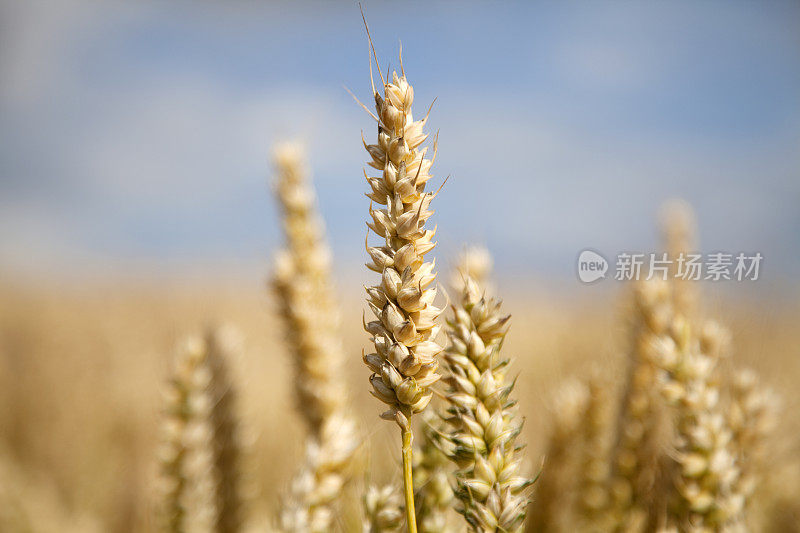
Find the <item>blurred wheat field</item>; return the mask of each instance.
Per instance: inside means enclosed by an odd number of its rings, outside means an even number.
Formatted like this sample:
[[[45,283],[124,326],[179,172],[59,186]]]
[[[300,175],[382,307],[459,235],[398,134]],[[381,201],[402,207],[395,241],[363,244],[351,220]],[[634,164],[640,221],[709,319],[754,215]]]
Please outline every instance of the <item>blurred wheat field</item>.
[[[244,469],[252,522],[275,514],[279,496],[301,459],[302,429],[293,411],[291,368],[276,313],[277,305],[259,278],[215,287],[137,283],[77,288],[43,284],[35,286],[5,285],[0,290],[0,426],[2,459],[13,464],[18,481],[12,483],[16,492],[47,495],[25,501],[45,525],[30,530],[47,531],[47,519],[55,520],[55,530],[77,531],[144,532],[157,530],[152,518],[155,463],[161,400],[170,358],[178,339],[211,323],[228,323],[239,329],[243,339],[241,355],[230,361],[238,389],[240,419],[245,431],[246,456]],[[503,351],[516,357],[517,386],[530,471],[538,470],[551,423],[552,393],[568,376],[584,376],[598,364],[620,379],[624,374],[626,333],[624,284],[598,302],[593,296],[561,297],[553,291],[503,286],[499,288],[514,322]],[[797,476],[800,389],[795,385],[800,375],[800,308],[794,303],[734,300],[724,295],[706,298],[708,309],[733,331],[735,364],[752,367],[782,396],[783,408],[771,461],[781,461],[774,480],[788,501],[797,501],[800,480]],[[365,343],[360,331],[361,303],[347,297],[343,313],[345,352],[354,362],[344,366],[355,415],[363,432],[370,481],[397,481],[400,475],[394,448],[395,428],[375,422],[378,408],[363,385],[367,373],[359,359]]]
[[[449,193],[433,168],[439,143],[427,124],[432,109],[417,102],[400,53],[396,69],[382,69],[363,10],[362,19],[371,53],[369,71],[373,111],[353,95],[378,135],[363,136],[367,271],[346,271],[333,257],[301,142],[275,145],[272,189],[280,219],[271,229],[283,237],[259,273],[226,278],[111,277],[103,281],[12,277],[0,287],[0,492],[0,530],[13,532],[326,533],[330,532],[407,533],[567,533],[723,533],[800,531],[800,336],[797,280],[759,279],[760,251],[745,274],[742,252],[731,280],[721,253],[698,253],[696,219],[689,202],[667,201],[657,217],[663,255],[650,254],[649,276],[634,267],[627,278],[618,255],[617,275],[593,286],[608,271],[608,260],[588,248],[579,255],[576,279],[492,276],[491,238],[486,249],[467,242],[456,257],[438,247],[436,211]]]

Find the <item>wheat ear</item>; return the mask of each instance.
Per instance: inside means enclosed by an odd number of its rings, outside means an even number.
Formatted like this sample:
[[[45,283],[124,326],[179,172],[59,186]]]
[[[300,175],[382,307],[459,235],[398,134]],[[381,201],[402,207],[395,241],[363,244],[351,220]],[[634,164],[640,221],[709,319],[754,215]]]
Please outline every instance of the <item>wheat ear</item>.
[[[404,514],[401,496],[391,484],[380,488],[373,486],[369,486],[364,498],[364,513],[365,517],[363,529],[364,533],[391,533],[399,531],[402,525]]]
[[[424,424],[419,446],[414,455],[414,466],[413,470],[416,499],[416,513],[418,526],[420,533],[450,533],[455,531],[450,521],[450,511],[455,497],[453,492],[449,473],[451,464],[444,452],[438,446],[439,439],[438,435],[445,429],[440,418],[434,415],[429,415],[427,411],[423,419]]]
[[[314,192],[303,164],[302,150],[298,145],[286,144],[275,148],[275,162],[277,170],[276,196],[282,209],[287,248],[277,255],[273,284],[282,308],[281,315],[286,323],[287,339],[295,365],[295,391],[299,411],[305,420],[308,431],[304,464],[294,479],[281,511],[280,526],[283,531],[330,531],[334,518],[333,505],[348,477],[346,472],[356,450],[355,424],[347,413],[347,396],[342,375],[343,351],[338,332],[338,321],[330,276],[330,254],[325,242],[323,224],[316,210]]]
[[[536,483],[534,497],[526,528],[529,533],[557,533],[574,530],[575,526],[572,522],[572,514],[564,510],[570,508],[580,471],[580,460],[579,451],[575,445],[579,438],[581,423],[589,401],[589,391],[585,383],[577,380],[570,380],[560,386],[553,399],[553,427],[550,433],[542,472]]]
[[[216,532],[221,533],[235,533],[239,531],[243,522],[241,484],[241,442],[236,413],[236,393],[229,374],[228,361],[237,353],[241,351],[241,341],[238,331],[229,326],[210,330],[206,335],[207,354],[206,359],[211,375],[210,391],[212,406],[210,415],[213,429],[213,442],[215,473],[218,477],[216,494],[217,510]]]
[[[485,297],[483,290],[468,273],[463,280],[448,326],[449,343],[445,351],[448,373],[446,380],[448,385],[447,398],[450,404],[447,420],[453,430],[443,436],[449,443],[450,458],[458,465],[456,494],[461,504],[460,511],[473,531],[522,531],[528,501],[526,488],[533,482],[520,475],[522,458],[521,447],[514,443],[522,427],[516,418],[515,401],[510,398],[514,383],[506,377],[509,360],[501,358],[500,349],[508,328],[510,317],[501,315],[499,301]]]
[[[674,315],[665,334],[651,334],[645,341],[648,356],[659,369],[659,387],[663,398],[671,405],[675,406],[676,434],[674,446],[672,479],[675,491],[672,506],[672,517],[679,529],[704,530],[724,530],[741,524],[744,498],[738,490],[739,470],[731,448],[732,435],[719,403],[719,392],[711,377],[714,370],[720,339],[707,337],[701,342],[700,336],[682,316]]]
[[[655,488],[658,483],[663,455],[662,449],[666,420],[663,410],[663,402],[656,388],[657,368],[647,356],[646,341],[653,335],[662,335],[670,324],[673,308],[668,283],[646,283],[634,291],[634,309],[631,314],[633,334],[631,344],[627,379],[617,420],[616,439],[612,454],[611,498],[611,520],[619,525],[618,530],[637,530],[636,524],[641,524],[644,516],[648,516],[654,505]]]
[[[778,397],[772,390],[761,385],[757,374],[751,369],[743,369],[734,374],[731,385],[731,402],[727,417],[732,433],[732,447],[740,466],[739,490],[745,499],[745,505],[749,503],[756,490],[762,477],[761,473],[767,462],[766,452],[767,444],[777,424],[778,408]]]
[[[369,166],[381,172],[380,176],[370,177],[364,173],[370,187],[369,228],[384,240],[381,246],[365,245],[371,260],[367,267],[382,275],[379,283],[367,289],[369,306],[376,319],[364,325],[371,337],[376,351],[362,356],[371,371],[372,394],[390,407],[380,417],[396,421],[401,428],[405,502],[409,532],[416,532],[413,491],[412,458],[413,435],[410,420],[412,414],[422,412],[432,398],[431,385],[439,380],[437,355],[443,350],[436,339],[439,329],[435,321],[442,311],[433,305],[437,290],[432,285],[436,277],[433,262],[425,262],[424,256],[434,248],[434,230],[425,229],[425,223],[433,213],[429,208],[435,194],[425,191],[426,184],[431,178],[430,169],[433,161],[426,158],[427,148],[420,147],[428,136],[422,131],[427,118],[415,121],[411,110],[414,92],[406,77],[395,72],[383,87],[383,95],[373,89],[378,127],[377,144],[363,144],[371,158]]]
[[[219,506],[216,496],[219,481],[215,467],[214,428],[212,417],[214,402],[212,391],[212,370],[208,362],[208,347],[201,337],[190,337],[180,346],[166,396],[165,421],[163,425],[164,439],[160,455],[161,466],[162,508],[161,514],[163,530],[173,532],[214,532],[219,515]]]
[[[598,371],[594,370],[588,381],[588,395],[586,405],[581,417],[578,439],[580,454],[578,508],[588,531],[609,529],[600,525],[608,516],[608,485],[610,477],[609,450],[609,442],[611,422],[610,398],[608,392],[608,385],[604,383]]]

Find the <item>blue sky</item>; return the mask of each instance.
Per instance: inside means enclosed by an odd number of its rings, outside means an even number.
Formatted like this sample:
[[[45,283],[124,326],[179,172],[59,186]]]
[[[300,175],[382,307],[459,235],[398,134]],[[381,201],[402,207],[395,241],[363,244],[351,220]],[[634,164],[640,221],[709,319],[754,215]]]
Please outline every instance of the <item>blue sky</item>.
[[[441,133],[435,174],[452,177],[437,200],[437,221],[444,258],[469,241],[489,244],[501,272],[570,277],[578,251],[588,246],[612,255],[620,250],[651,250],[657,246],[654,221],[657,208],[667,197],[684,197],[696,207],[704,250],[761,251],[775,276],[797,278],[800,262],[800,4],[769,2],[404,3],[364,2],[381,63],[396,65],[398,41],[402,39],[406,72],[416,89],[418,113],[438,96],[430,124]],[[271,144],[287,137],[305,140],[333,246],[343,271],[361,264],[366,208],[361,131],[371,137],[374,125],[342,87],[369,101],[367,44],[356,3],[75,2],[0,2],[0,269],[46,273],[185,270],[201,267],[262,269],[281,237],[269,189]]]

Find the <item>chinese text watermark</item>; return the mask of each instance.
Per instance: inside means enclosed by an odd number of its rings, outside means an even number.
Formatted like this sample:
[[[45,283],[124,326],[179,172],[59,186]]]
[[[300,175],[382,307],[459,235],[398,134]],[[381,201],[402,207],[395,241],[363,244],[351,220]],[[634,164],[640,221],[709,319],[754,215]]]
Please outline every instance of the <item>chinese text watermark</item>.
[[[616,256],[613,268],[613,279],[619,281],[630,281],[660,279],[679,279],[689,281],[758,281],[764,256],[760,252],[748,253],[743,252],[733,253],[720,252],[706,253],[680,253],[673,256],[665,252],[649,253],[621,252]],[[606,274],[611,267],[603,255],[591,249],[586,249],[579,254],[577,264],[578,277],[584,284],[607,278]]]

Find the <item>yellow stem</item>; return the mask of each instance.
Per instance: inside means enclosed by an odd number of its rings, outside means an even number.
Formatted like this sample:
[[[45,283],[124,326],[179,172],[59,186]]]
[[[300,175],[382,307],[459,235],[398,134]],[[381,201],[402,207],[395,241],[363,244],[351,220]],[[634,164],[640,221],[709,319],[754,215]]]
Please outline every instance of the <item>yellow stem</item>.
[[[412,474],[412,449],[413,435],[410,427],[405,427],[401,429],[403,446],[402,450],[404,489],[406,516],[408,528],[408,533],[417,533]]]

